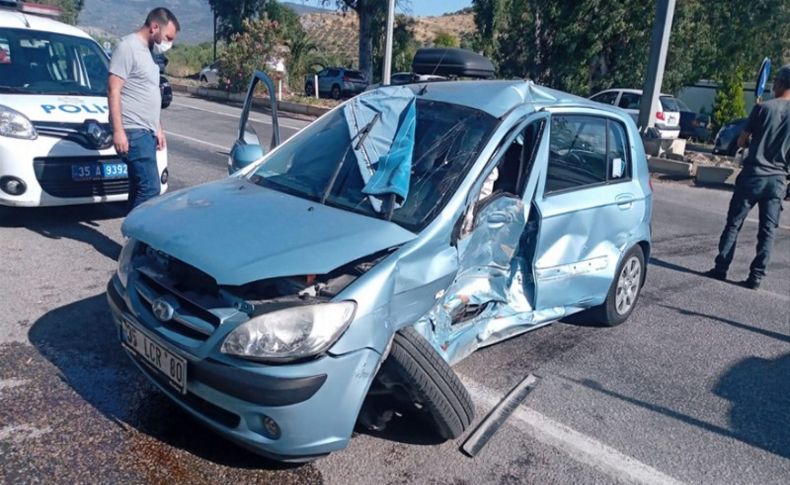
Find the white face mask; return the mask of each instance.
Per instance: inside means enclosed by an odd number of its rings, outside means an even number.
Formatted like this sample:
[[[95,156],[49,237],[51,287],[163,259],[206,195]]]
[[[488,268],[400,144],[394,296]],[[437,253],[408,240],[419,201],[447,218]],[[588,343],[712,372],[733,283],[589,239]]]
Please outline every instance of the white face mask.
[[[167,51],[172,47],[173,43],[168,41],[163,40],[161,43],[155,43],[153,46],[153,51],[154,53],[159,55],[163,54]]]

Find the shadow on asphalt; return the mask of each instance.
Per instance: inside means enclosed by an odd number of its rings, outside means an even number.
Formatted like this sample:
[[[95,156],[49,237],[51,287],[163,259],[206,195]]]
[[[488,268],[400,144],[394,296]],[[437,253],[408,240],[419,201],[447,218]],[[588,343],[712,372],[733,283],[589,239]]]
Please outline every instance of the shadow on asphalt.
[[[30,329],[28,337],[33,346],[60,371],[61,377],[77,394],[111,421],[133,427],[141,433],[153,437],[156,441],[136,439],[132,434],[127,434],[130,449],[137,449],[141,455],[155,455],[172,454],[166,445],[183,450],[216,464],[237,468],[278,470],[296,467],[268,460],[227,441],[203,426],[151,385],[130,360],[120,345],[104,293],[51,310],[37,320]]]
[[[730,429],[719,426],[660,405],[629,396],[606,388],[596,381],[588,379],[576,379],[565,376],[560,376],[567,380],[609,396],[725,437],[732,438],[785,458],[790,458],[790,435],[787,431],[790,421],[790,381],[787,377],[790,373],[790,352],[775,359],[766,359],[755,357],[746,358],[734,365],[722,375],[714,387],[713,393],[731,402],[730,419]]]
[[[676,311],[684,316],[700,317],[729,325],[733,327],[752,332],[766,336],[783,342],[790,343],[790,335],[788,335],[748,325],[732,320],[689,310],[669,305],[659,304],[659,306]],[[790,379],[790,374],[787,375]]]
[[[24,228],[51,239],[70,239],[87,244],[106,257],[116,261],[121,251],[121,245],[98,230],[97,221],[126,217],[126,202],[117,203],[54,207],[30,208],[20,208],[0,207],[0,227],[19,228]]]

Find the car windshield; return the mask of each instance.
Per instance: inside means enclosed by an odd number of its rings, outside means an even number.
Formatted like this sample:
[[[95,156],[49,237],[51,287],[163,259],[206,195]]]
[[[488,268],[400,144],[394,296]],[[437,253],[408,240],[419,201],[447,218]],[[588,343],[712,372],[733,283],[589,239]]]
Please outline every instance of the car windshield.
[[[0,29],[0,93],[72,95],[106,96],[108,69],[108,59],[95,42],[89,39],[47,32],[17,29]]]
[[[401,206],[390,215],[392,221],[412,231],[420,231],[446,203],[468,171],[497,122],[494,117],[478,110],[448,103],[418,99],[416,103],[416,126],[408,196]],[[349,147],[357,142],[357,133],[351,133],[341,108],[324,116],[303,130],[264,159],[248,177],[256,184],[316,201],[324,200],[327,205],[379,218],[390,216],[376,210],[368,196],[363,193],[364,181],[355,155]]]

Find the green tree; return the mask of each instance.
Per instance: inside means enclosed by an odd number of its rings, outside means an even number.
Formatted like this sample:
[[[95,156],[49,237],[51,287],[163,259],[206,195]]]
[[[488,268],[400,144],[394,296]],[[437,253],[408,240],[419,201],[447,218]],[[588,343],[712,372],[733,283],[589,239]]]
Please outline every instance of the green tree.
[[[452,47],[459,47],[459,40],[456,36],[449,32],[443,31],[438,31],[435,36],[433,42],[435,46]]]
[[[374,63],[373,58],[375,39],[380,37],[376,33],[383,32],[382,23],[386,23],[386,15],[388,2],[385,0],[321,0],[324,5],[335,4],[337,8],[344,12],[351,10],[356,13],[359,21],[359,69],[366,75],[368,79],[373,79]]]
[[[278,23],[282,33],[286,39],[290,40],[298,38],[303,38],[306,34],[300,23],[298,14],[290,7],[275,0],[272,0],[267,2],[262,11],[270,20]]]
[[[289,38],[286,42],[290,52],[290,60],[288,64],[288,83],[292,91],[296,92],[300,92],[304,86],[304,77],[309,73],[314,72],[315,67],[325,65],[326,59],[320,55],[317,45],[313,39],[306,35]]]
[[[268,63],[277,57],[283,57],[283,53],[277,51],[283,42],[282,34],[277,23],[270,20],[265,15],[259,20],[243,20],[241,32],[234,34],[220,57],[219,62],[220,85],[233,92],[242,92],[247,86],[254,72],[259,69],[267,70]]]
[[[743,86],[743,79],[738,71],[734,71],[725,77],[720,88],[715,97],[712,115],[712,132],[715,133],[725,124],[735,119],[745,117],[746,113]]]
[[[414,29],[417,23],[415,19],[402,14],[397,14],[394,20],[393,31],[392,72],[411,71],[411,63],[418,47],[414,33]],[[385,50],[385,23],[378,24],[378,31],[375,35],[376,41],[374,45],[373,56],[373,77],[367,78],[372,81],[381,79],[381,75],[383,71],[383,66]]]
[[[471,9],[473,13],[477,32],[474,37],[473,43],[474,49],[483,52],[486,56],[493,57],[498,48],[498,41],[499,37],[506,29],[510,0],[473,0]]]
[[[76,25],[80,13],[84,5],[84,0],[39,0],[39,3],[42,3],[56,6],[62,9],[63,13],[61,16],[61,20],[72,25]]]
[[[497,17],[494,0],[474,0],[476,23],[483,26],[481,37],[495,45],[493,56],[502,76],[528,77],[540,83],[582,95],[613,86],[640,87],[644,85],[656,0],[644,0],[637,9],[633,3],[614,0],[501,0],[506,6],[504,19]],[[702,79],[722,79],[732,71],[754,72],[765,54],[776,58],[790,42],[790,2],[763,0],[748,2],[737,0],[706,2],[702,0],[683,0],[676,5],[662,89],[670,93],[687,83]]]
[[[230,41],[235,34],[243,30],[243,20],[259,18],[263,11],[272,0],[207,0],[212,11],[217,17],[217,36],[226,41]]]

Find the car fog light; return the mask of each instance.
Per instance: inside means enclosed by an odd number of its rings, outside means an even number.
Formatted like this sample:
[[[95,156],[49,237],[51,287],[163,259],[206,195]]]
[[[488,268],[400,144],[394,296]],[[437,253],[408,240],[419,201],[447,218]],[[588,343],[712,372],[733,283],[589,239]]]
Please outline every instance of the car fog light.
[[[4,177],[0,178],[0,189],[5,192],[11,195],[18,196],[23,194],[26,190],[26,184],[20,179],[15,177],[9,176]]]
[[[263,416],[262,421],[264,429],[264,432],[268,438],[273,439],[279,439],[281,435],[281,430],[278,424],[271,418],[267,416]]]
[[[169,173],[167,168],[165,168],[162,173],[161,178],[161,184],[167,184],[168,179],[169,177]]]

